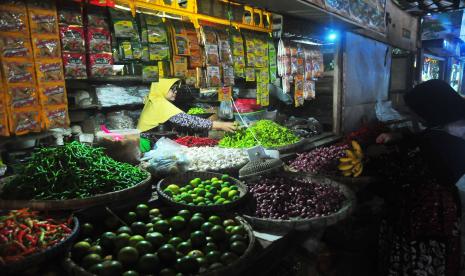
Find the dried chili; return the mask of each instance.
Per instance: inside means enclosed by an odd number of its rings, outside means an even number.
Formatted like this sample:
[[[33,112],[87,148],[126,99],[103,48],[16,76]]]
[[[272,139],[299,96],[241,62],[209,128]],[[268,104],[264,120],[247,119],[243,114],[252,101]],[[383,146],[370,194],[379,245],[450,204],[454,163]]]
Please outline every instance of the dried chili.
[[[194,147],[211,146],[215,146],[218,144],[218,140],[213,139],[205,137],[186,136],[176,139],[175,141],[179,144],[189,147]]]

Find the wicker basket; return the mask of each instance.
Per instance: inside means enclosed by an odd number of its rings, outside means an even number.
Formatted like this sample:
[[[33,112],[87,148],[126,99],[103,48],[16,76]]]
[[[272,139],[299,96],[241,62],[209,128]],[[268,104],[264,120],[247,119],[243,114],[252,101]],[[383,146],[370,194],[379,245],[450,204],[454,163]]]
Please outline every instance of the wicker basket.
[[[26,257],[20,261],[9,264],[4,266],[0,266],[0,275],[16,275],[23,271],[27,270],[40,265],[42,263],[46,262],[64,254],[69,251],[74,241],[77,237],[79,232],[79,221],[75,216],[73,219],[73,228],[71,234],[64,240],[50,247],[43,251],[35,253]]]
[[[223,276],[236,275],[247,268],[250,264],[251,254],[252,256],[255,246],[255,237],[252,228],[248,222],[241,217],[236,216],[235,219],[240,222],[245,229],[248,235],[249,240],[247,248],[243,255],[239,257],[236,261],[229,265],[219,269],[205,272],[199,275],[218,276]],[[87,271],[72,260],[68,253],[68,257],[63,261],[62,265],[66,271],[68,275],[83,276],[93,276],[95,275]]]
[[[180,209],[186,209],[194,211],[205,212],[217,211],[222,212],[229,211],[237,207],[244,202],[248,194],[248,190],[247,186],[238,180],[234,178],[230,177],[230,182],[237,186],[240,193],[240,198],[227,204],[206,206],[197,206],[174,202],[163,190],[169,185],[174,183],[181,184],[187,183],[191,180],[195,178],[208,179],[215,177],[221,177],[221,174],[208,172],[188,172],[186,173],[180,174],[168,177],[159,181],[157,187],[157,191],[160,199],[168,205]]]
[[[286,232],[292,230],[307,231],[324,228],[346,218],[352,213],[355,203],[355,197],[352,191],[344,185],[327,178],[296,173],[285,173],[286,176],[292,178],[304,179],[322,183],[320,184],[335,186],[339,188],[346,198],[342,206],[337,212],[327,216],[307,219],[292,219],[288,220],[276,219],[260,218],[249,215],[244,215],[245,219],[257,230],[262,230],[270,232]]]
[[[292,144],[282,146],[274,147],[269,147],[266,149],[278,150],[281,154],[286,153],[291,153],[298,152],[301,148],[302,150],[303,146],[307,143],[306,139],[302,139],[297,142]]]
[[[146,172],[146,179],[132,187],[118,191],[103,194],[99,194],[92,197],[80,199],[58,200],[0,200],[0,209],[13,209],[30,208],[36,210],[46,211],[59,210],[73,210],[85,208],[92,206],[114,202],[120,200],[127,200],[136,197],[150,189],[151,183],[151,177],[150,173]],[[12,177],[3,179],[3,183],[0,183],[0,192],[5,182]]]

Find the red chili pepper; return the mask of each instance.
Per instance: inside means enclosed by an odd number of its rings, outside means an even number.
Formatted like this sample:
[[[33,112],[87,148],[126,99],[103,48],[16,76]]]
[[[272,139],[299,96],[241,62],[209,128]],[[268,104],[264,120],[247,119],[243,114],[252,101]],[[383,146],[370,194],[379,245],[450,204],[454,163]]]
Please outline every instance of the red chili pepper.
[[[19,231],[17,235],[17,239],[19,243],[23,244],[23,238],[26,233],[26,231],[24,230],[20,230],[22,231]]]
[[[5,235],[1,234],[0,235],[0,240],[6,243],[7,241],[8,243],[8,239]]]
[[[61,228],[65,231],[63,232],[70,233],[71,233],[71,229],[67,226],[64,224],[59,225],[61,226]]]

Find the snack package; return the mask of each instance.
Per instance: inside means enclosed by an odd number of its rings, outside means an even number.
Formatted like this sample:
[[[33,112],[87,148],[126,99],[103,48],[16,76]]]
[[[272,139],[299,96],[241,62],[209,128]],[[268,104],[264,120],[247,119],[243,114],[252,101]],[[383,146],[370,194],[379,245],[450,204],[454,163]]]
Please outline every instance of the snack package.
[[[174,76],[179,77],[185,78],[187,75],[188,68],[187,63],[187,57],[178,56],[174,56],[173,59]]]
[[[24,10],[26,9],[25,3],[26,4],[24,0],[3,0],[2,3],[3,6],[11,6],[7,8],[14,7],[15,9],[19,9]]]
[[[217,45],[218,43],[216,32],[216,30],[208,26],[202,26],[201,29],[201,34],[203,45],[207,45],[208,44],[213,45]]]
[[[304,104],[303,85],[303,76],[299,75],[298,75],[294,77],[294,95],[295,107],[298,107],[303,105]]]
[[[191,30],[188,30],[187,34],[187,38],[189,42],[189,47],[191,52],[195,50],[200,51],[201,47],[200,49],[198,38],[197,35],[195,31],[195,29]]]
[[[158,61],[159,75],[159,77],[167,77],[171,75],[171,67],[170,62],[166,61]]]
[[[203,88],[205,88],[207,86],[206,81],[206,71],[202,68],[198,67],[197,69],[196,67],[196,87]]]
[[[86,64],[86,59],[85,54],[73,53],[63,53],[63,64],[65,76],[66,79],[86,79],[87,77]]]
[[[41,127],[40,114],[38,108],[30,108],[32,109],[17,110],[13,110],[10,114],[9,124],[10,128],[10,132],[17,135],[21,135],[26,134],[32,132],[41,132]]]
[[[67,100],[65,87],[64,84],[49,84],[45,85],[41,85],[40,88],[40,101],[42,105],[57,105],[66,104]]]
[[[296,59],[296,71],[297,69],[296,74],[299,75],[304,75],[305,71],[305,67],[304,58],[299,57],[297,58]]]
[[[15,108],[34,107],[38,102],[37,91],[33,85],[29,85],[31,86],[20,86],[8,87],[8,106],[17,109]]]
[[[67,26],[63,27],[60,27],[60,36],[62,44],[62,51],[65,52],[81,53],[85,53],[85,46],[84,31],[83,27],[77,26]]]
[[[314,81],[310,81],[304,80],[303,89],[303,96],[305,100],[310,100],[315,99],[315,83]]]
[[[223,86],[225,87],[219,87],[218,90],[218,101],[222,102],[225,101],[231,101],[232,99],[232,87],[228,86]]]
[[[259,104],[262,106],[268,106],[269,104],[269,87],[268,83],[257,83],[257,94],[256,98],[257,104]]]
[[[13,10],[7,9],[9,10],[0,10],[0,31],[5,32],[22,32],[27,31],[27,19],[25,10],[23,11],[19,10]]]
[[[33,10],[33,11],[29,13],[30,17],[30,29],[32,34],[56,34],[57,32],[57,20],[56,13],[55,13],[51,11],[45,11]]]
[[[245,54],[244,48],[244,44],[243,39],[240,33],[238,32],[233,32],[232,35],[232,50],[233,56],[237,56],[244,57],[244,52]]]
[[[33,0],[27,0],[27,5],[28,9],[37,9],[54,10],[55,8],[55,2],[53,1],[34,0]]]
[[[216,87],[221,86],[221,79],[220,68],[217,66],[207,66],[206,76],[207,86],[208,87]]]
[[[186,36],[184,35],[176,35],[174,38],[174,42],[175,42],[174,46],[176,55],[183,55],[187,56],[190,55],[189,44],[189,42]]]
[[[237,66],[235,63],[234,68],[234,76],[238,78],[245,78],[245,72],[244,67],[240,66]]]
[[[193,69],[197,67],[202,67],[203,64],[202,59],[202,54],[200,49],[196,50],[191,50],[191,55],[189,58],[189,68]]]
[[[10,136],[8,122],[8,117],[6,112],[4,111],[6,110],[1,110],[0,113],[0,136]]]
[[[185,81],[187,85],[192,86],[196,86],[197,80],[197,74],[196,70],[188,70],[187,75]]]
[[[319,50],[313,50],[311,56],[312,54],[312,66],[313,74],[312,74],[314,78],[318,78],[323,76],[324,72],[324,68],[323,55],[321,51]]]
[[[138,38],[138,34],[135,21],[132,17],[129,11],[118,10],[114,9],[110,9],[111,22],[113,26],[115,37],[120,38]]]
[[[306,48],[305,50],[304,48],[305,66],[305,70],[304,79],[308,81],[312,80],[313,78],[313,68],[312,57],[312,53],[310,49]]]
[[[110,33],[107,29],[101,28],[88,28],[87,31],[87,43],[89,51],[89,53],[96,53],[111,52],[111,44]]]
[[[217,45],[213,45],[207,44],[205,46],[206,57],[206,61],[207,65],[217,65],[219,64],[219,60],[218,49]]]
[[[64,79],[62,67],[62,63],[60,62],[36,62],[36,71],[38,79],[38,81],[42,83],[44,82],[48,82],[63,81]]]
[[[30,43],[29,38],[25,37],[9,36],[0,37],[0,49],[2,58],[8,58],[23,57],[28,58],[32,56],[31,47]]]
[[[255,67],[256,59],[256,53],[257,51],[255,43],[256,41],[252,36],[248,35],[246,35],[245,38],[246,44],[246,48],[247,66],[250,67]]]
[[[234,70],[232,66],[230,65],[224,65],[222,66],[223,74],[223,85],[228,86],[233,86],[235,82],[234,77]]]
[[[118,55],[120,60],[130,60],[134,59],[134,53],[131,41],[129,40],[123,40],[125,41],[121,41],[118,43],[119,47],[119,55]]]
[[[66,128],[69,126],[69,122],[67,109],[68,108],[64,105],[60,106],[48,106],[43,109],[43,116],[45,121],[45,125],[46,129],[61,128]]]
[[[166,44],[149,44],[149,59],[150,61],[167,60],[170,58],[170,49],[168,45]]]
[[[89,57],[89,75],[93,77],[102,77],[111,76],[113,71],[113,59],[111,54],[107,53],[101,53],[99,54],[90,54]]]
[[[290,79],[291,77],[289,76],[283,76],[282,79],[282,83],[283,93],[287,94],[290,93],[291,89],[291,83],[290,85],[291,81]]]
[[[10,62],[3,62],[4,74],[6,84],[7,83],[29,83],[33,84],[35,82],[34,75],[34,68],[32,62],[16,61]]]
[[[142,74],[142,80],[145,81],[155,82],[158,81],[159,77],[159,71],[158,66],[154,65],[143,65]]]
[[[109,25],[104,14],[98,14],[94,12],[91,12],[87,14],[87,27],[92,28],[102,28],[108,30],[109,30]]]
[[[49,39],[39,38],[35,37],[34,39],[33,37],[33,44],[35,57],[36,59],[45,58],[58,58],[60,57],[60,53],[59,48],[60,43],[58,39]]]
[[[83,24],[82,9],[78,6],[67,6],[58,10],[58,12],[59,24],[64,26],[75,25],[82,26]],[[87,23],[92,24],[92,21]]]
[[[163,24],[157,25],[152,25],[147,23],[147,41],[150,43],[167,43],[168,39],[167,33],[165,28]]]
[[[272,83],[274,83],[277,77],[277,60],[276,49],[272,41],[269,41],[268,44],[269,65],[270,81]]]
[[[245,75],[246,81],[251,82],[251,81],[255,81],[256,79],[255,72],[255,68],[251,67],[246,67],[245,70]]]
[[[270,81],[268,68],[261,68],[256,70],[256,81],[259,83],[269,83],[269,81]]]

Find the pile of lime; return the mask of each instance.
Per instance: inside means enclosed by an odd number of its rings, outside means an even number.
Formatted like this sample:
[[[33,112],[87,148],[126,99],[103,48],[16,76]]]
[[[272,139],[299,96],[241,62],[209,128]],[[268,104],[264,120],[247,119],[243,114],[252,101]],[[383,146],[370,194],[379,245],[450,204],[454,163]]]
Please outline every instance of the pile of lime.
[[[188,210],[182,210],[169,216],[165,216],[156,208],[150,210],[146,204],[139,204],[134,212],[129,212],[121,217],[126,226],[118,219],[111,217],[105,221],[106,228],[104,233],[98,234],[90,223],[83,223],[80,234],[81,240],[73,245],[71,253],[71,258],[88,272],[98,275],[121,275],[125,276],[144,275],[186,275],[202,273],[230,265],[246,251],[249,239],[245,228],[235,220],[212,215],[208,216],[201,213],[192,213]]]
[[[237,185],[229,182],[230,178],[227,174],[223,174],[219,180],[216,176],[210,179],[204,180],[200,178],[191,179],[189,183],[184,185],[172,184],[169,185],[162,191],[174,201],[180,203],[198,206],[206,206],[227,204],[240,198],[240,192]]]

